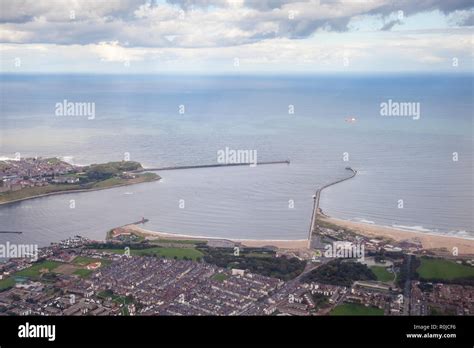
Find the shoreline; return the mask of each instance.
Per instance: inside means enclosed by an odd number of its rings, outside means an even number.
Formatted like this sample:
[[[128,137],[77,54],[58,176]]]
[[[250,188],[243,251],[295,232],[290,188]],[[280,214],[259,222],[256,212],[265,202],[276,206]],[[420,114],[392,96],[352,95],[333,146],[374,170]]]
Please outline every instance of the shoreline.
[[[211,240],[224,241],[228,241],[238,243],[248,247],[255,247],[272,246],[283,249],[304,249],[307,247],[308,239],[297,239],[293,240],[289,239],[264,239],[266,240],[252,239],[226,238],[220,237],[196,236],[184,234],[154,231],[143,228],[136,225],[126,225],[121,227],[127,231],[132,231],[147,237],[158,237],[162,239],[181,240],[186,240],[207,241]]]
[[[302,239],[254,239],[198,236],[185,234],[153,231],[131,224],[120,227],[126,230],[131,230],[145,236],[180,240],[185,239],[207,241],[212,240],[234,242],[245,246],[254,247],[272,246],[283,249],[311,250],[311,241],[318,221],[324,222],[342,228],[350,230],[357,234],[368,237],[389,240],[394,242],[411,241],[420,245],[422,250],[433,251],[446,254],[457,248],[459,254],[465,254],[474,255],[474,239],[424,232],[400,229],[399,228],[337,218],[326,215],[320,208],[320,194],[325,188],[356,177],[357,171],[349,167],[345,169],[352,171],[351,175],[323,186],[316,190],[315,194],[308,238]],[[98,191],[134,185],[161,180],[161,176],[157,175],[154,179],[135,182],[127,182],[106,187],[88,188],[81,188],[57,191],[1,202],[0,206],[17,203],[28,200],[57,195]],[[191,166],[177,167],[162,168],[162,170],[192,168],[192,165]],[[153,171],[153,168],[141,168],[141,172]],[[211,165],[205,165],[197,167],[208,167]],[[281,162],[268,162],[268,164]]]
[[[396,242],[407,241],[415,241],[421,244],[423,250],[438,252],[451,253],[452,247],[457,247],[460,255],[474,255],[474,240],[458,237],[428,234],[427,233],[401,230],[384,226],[351,221],[331,217],[318,215],[318,218],[325,222],[333,224],[343,228],[351,229],[356,233],[368,237],[383,239],[389,239]],[[191,235],[179,233],[174,233],[149,230],[135,225],[126,225],[121,227],[126,231],[132,231],[146,237],[155,237],[163,239],[173,240],[218,241],[228,241],[241,244],[248,247],[257,247],[272,246],[281,249],[308,250],[308,239],[256,239],[234,238],[214,237],[199,235]]]
[[[452,253],[453,248],[458,248],[459,255],[474,255],[474,240],[460,237],[404,230],[391,227],[347,220],[336,218],[323,214],[318,214],[318,220],[352,230],[356,233],[367,237],[389,239],[396,242],[409,241],[415,241],[421,244],[423,250],[438,251],[444,251],[444,253]]]
[[[61,191],[57,191],[38,195],[22,198],[4,202],[0,202],[0,206],[5,205],[16,203],[29,200],[51,196],[57,195],[77,193],[91,192],[96,191],[111,189],[120,187],[136,185],[151,182],[160,181],[162,177],[158,177],[158,178],[154,180],[138,182],[134,183],[126,183],[115,185],[109,187],[105,187],[85,189],[76,189]]]
[[[377,239],[388,239],[395,242],[412,241],[420,243],[423,250],[436,252],[438,254],[445,254],[450,253],[454,247],[458,248],[459,255],[474,255],[474,240],[451,236],[435,235],[421,232],[409,231],[378,225],[340,219],[318,214],[318,219],[324,222],[330,223],[334,225],[352,230],[356,233],[366,237],[371,237]],[[174,233],[149,230],[135,225],[126,225],[121,227],[126,231],[132,231],[146,237],[154,237],[171,240],[185,240],[208,241],[217,240],[238,243],[248,247],[257,247],[272,246],[281,249],[308,250],[308,239],[254,239],[213,237],[200,235],[191,235],[179,233]]]

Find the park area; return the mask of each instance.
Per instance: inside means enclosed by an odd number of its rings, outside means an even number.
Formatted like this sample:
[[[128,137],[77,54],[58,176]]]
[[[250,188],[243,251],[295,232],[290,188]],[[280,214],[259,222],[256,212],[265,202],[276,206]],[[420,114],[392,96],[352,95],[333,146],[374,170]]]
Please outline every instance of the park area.
[[[422,257],[420,260],[420,265],[416,270],[421,279],[428,280],[452,280],[470,278],[474,278],[474,267],[457,263],[451,260]]]
[[[330,313],[331,316],[349,316],[353,315],[370,316],[383,316],[384,314],[383,310],[375,307],[368,307],[360,304],[350,303],[345,303],[340,305],[339,305],[333,309]]]

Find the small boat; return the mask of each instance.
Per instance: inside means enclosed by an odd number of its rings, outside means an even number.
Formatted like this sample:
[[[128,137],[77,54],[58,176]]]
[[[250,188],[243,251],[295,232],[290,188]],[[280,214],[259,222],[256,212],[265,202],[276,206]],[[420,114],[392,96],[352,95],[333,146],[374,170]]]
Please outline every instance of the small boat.
[[[345,121],[345,122],[350,123],[354,123],[358,120],[356,118],[351,116],[351,117],[346,118]]]

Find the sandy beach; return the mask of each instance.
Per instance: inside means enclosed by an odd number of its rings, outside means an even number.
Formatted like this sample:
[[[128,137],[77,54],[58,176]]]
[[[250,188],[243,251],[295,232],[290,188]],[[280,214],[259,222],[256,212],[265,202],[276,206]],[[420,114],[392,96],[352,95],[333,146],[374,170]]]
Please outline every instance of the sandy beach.
[[[261,240],[239,239],[234,239],[211,237],[169,233],[147,230],[136,225],[128,225],[123,227],[124,230],[132,231],[145,237],[155,237],[163,239],[180,240],[200,240],[204,241],[211,240],[219,240],[236,242],[248,247],[255,247],[272,246],[283,249],[306,249],[308,244],[308,239],[294,240]]]
[[[401,241],[417,241],[421,243],[424,249],[429,250],[434,250],[447,249],[447,251],[452,252],[453,248],[458,247],[459,255],[466,254],[474,255],[474,240],[465,239],[457,237],[447,236],[418,232],[406,231],[388,227],[370,224],[339,219],[331,217],[319,215],[317,219],[353,230],[362,235],[370,237],[387,238],[398,242]]]
[[[431,234],[401,230],[388,227],[345,220],[320,215],[317,219],[346,228],[351,229],[357,233],[369,237],[384,239],[389,239],[397,242],[404,241],[415,241],[421,243],[423,249],[433,251],[439,253],[452,253],[453,248],[457,248],[459,255],[474,255],[474,240],[465,239],[456,237]],[[235,239],[188,235],[154,231],[145,229],[136,225],[128,225],[123,227],[125,231],[129,230],[148,238],[156,238],[176,240],[203,240],[201,241],[213,240],[232,241],[250,247],[254,247],[273,246],[282,249],[288,249],[297,250],[308,249],[308,239],[290,240],[265,240]]]

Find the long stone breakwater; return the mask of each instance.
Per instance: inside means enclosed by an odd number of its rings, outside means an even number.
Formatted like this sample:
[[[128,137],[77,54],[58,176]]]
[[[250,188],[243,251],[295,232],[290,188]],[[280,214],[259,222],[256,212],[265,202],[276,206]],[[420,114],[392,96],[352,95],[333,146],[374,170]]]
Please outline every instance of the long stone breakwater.
[[[198,165],[176,166],[163,167],[149,168],[144,168],[133,171],[135,173],[150,171],[159,171],[172,170],[189,169],[210,168],[219,167],[242,166],[253,166],[252,164],[246,163],[225,163],[223,164],[214,164]],[[276,161],[256,162],[256,166],[262,165],[279,164],[290,164],[290,160],[286,160],[282,161]]]
[[[345,178],[341,179],[335,181],[325,185],[317,189],[313,197],[313,209],[310,226],[309,230],[308,241],[308,249],[311,245],[312,234],[316,227],[317,215],[319,211],[320,197],[322,190],[329,187],[348,180],[353,178],[358,172],[350,167],[346,167],[346,170],[350,171],[351,175]]]

